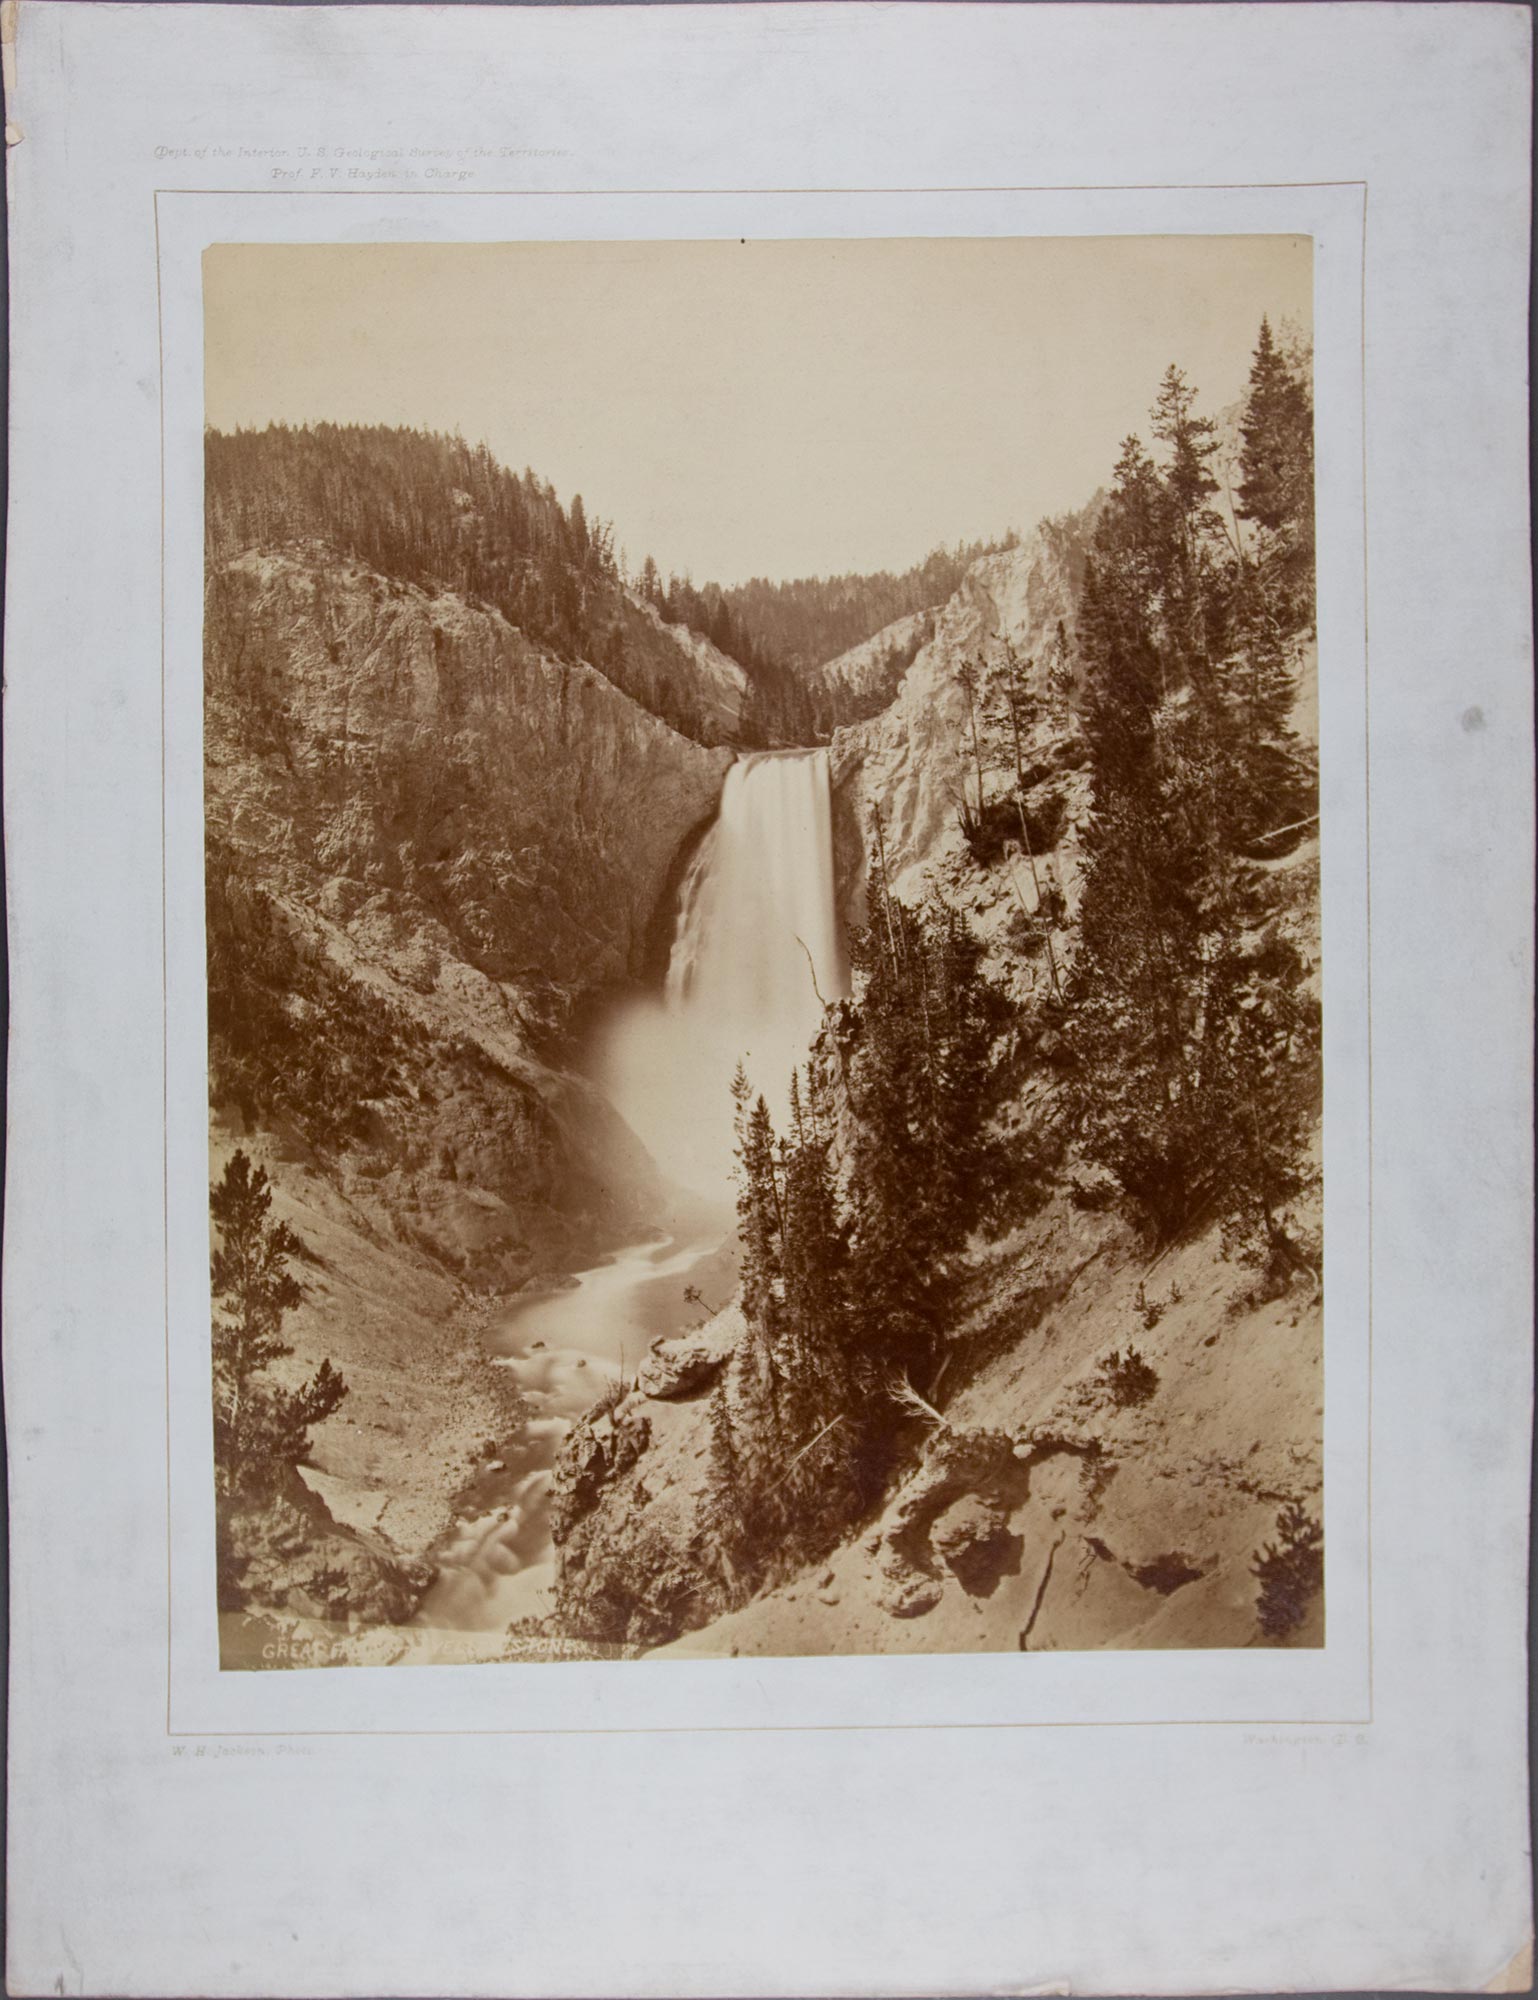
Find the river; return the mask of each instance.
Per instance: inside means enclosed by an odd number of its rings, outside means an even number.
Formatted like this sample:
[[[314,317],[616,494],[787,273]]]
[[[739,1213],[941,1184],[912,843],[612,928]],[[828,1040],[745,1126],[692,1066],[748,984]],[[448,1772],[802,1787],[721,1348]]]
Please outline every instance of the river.
[[[555,1567],[547,1512],[553,1462],[571,1425],[620,1374],[631,1380],[654,1339],[683,1333],[705,1313],[684,1294],[694,1284],[711,1306],[723,1304],[735,1285],[735,1245],[723,1227],[686,1240],[663,1237],[634,1244],[577,1275],[570,1286],[515,1303],[494,1326],[489,1341],[497,1360],[514,1374],[529,1408],[525,1445],[515,1458],[481,1477],[473,1492],[470,1511],[437,1554],[439,1573],[419,1613],[421,1626],[438,1632],[504,1632],[515,1620],[548,1614]]]
[[[659,1230],[575,1274],[567,1286],[511,1302],[489,1337],[494,1357],[514,1373],[530,1412],[520,1451],[476,1481],[460,1524],[437,1552],[439,1575],[424,1600],[409,1658],[485,1657],[514,1621],[548,1615],[555,1572],[548,1506],[552,1467],[571,1425],[619,1375],[632,1378],[653,1341],[686,1332],[730,1297],[736,1281],[732,1188],[732,1076],[740,1062],[782,1126],[789,1079],[821,1022],[822,1001],[848,992],[848,971],[835,910],[827,752],[817,751],[744,756],[728,772],[719,815],[682,884],[667,981],[660,994],[628,996],[597,1026],[585,1066],[694,1213],[677,1235]],[[691,1286],[703,1294],[704,1307],[684,1297]]]

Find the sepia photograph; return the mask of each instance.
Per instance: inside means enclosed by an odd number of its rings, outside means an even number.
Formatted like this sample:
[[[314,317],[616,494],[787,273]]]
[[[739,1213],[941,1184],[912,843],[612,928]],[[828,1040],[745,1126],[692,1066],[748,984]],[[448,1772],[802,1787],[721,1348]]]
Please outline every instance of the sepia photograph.
[[[219,1662],[227,1670],[598,1660],[1324,1647],[1323,1113],[1311,237],[1197,235],[215,245],[204,252],[204,740],[212,1422]]]

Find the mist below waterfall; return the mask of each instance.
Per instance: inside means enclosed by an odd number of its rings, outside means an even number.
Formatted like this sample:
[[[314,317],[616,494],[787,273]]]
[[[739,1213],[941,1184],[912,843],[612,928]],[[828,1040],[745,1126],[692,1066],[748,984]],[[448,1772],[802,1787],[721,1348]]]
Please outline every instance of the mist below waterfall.
[[[728,1200],[733,1149],[731,1081],[739,1061],[783,1127],[790,1076],[805,1060],[825,1002],[848,994],[848,964],[835,902],[828,756],[823,750],[745,756],[727,774],[719,813],[685,877],[663,993],[626,1002],[599,1030],[592,1057],[594,1078],[670,1178],[710,1200]]]

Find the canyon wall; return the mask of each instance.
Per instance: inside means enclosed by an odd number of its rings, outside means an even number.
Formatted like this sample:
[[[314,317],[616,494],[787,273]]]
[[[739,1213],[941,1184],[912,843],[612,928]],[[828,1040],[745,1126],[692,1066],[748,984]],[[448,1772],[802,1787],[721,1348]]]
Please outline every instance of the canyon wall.
[[[207,580],[205,730],[213,1179],[239,1146],[271,1175],[275,1213],[304,1243],[303,1301],[285,1323],[296,1378],[329,1358],[350,1385],[342,1411],[317,1430],[303,1494],[237,1524],[250,1586],[264,1604],[314,1610],[318,1577],[333,1579],[329,1615],[403,1607],[428,1571],[414,1565],[452,1518],[455,1494],[519,1426],[516,1400],[476,1339],[488,1299],[596,1256],[666,1214],[670,1194],[638,1142],[574,1066],[578,1007],[593,994],[638,975],[690,838],[711,821],[733,752],[682,736],[585,663],[553,658],[492,610],[385,577],[320,545],[247,550],[220,564]],[[715,710],[729,707],[731,675],[707,659],[699,672]],[[658,647],[672,643],[636,610]]]

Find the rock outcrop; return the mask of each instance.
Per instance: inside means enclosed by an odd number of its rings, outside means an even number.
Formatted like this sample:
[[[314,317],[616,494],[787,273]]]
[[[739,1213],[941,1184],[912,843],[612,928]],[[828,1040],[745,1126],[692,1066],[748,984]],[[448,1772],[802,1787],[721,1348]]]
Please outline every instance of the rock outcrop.
[[[932,885],[975,905],[968,911],[985,934],[1021,906],[1033,913],[1045,891],[1055,889],[1071,914],[1078,884],[1078,830],[1089,803],[1084,750],[1075,711],[1075,690],[1067,670],[1077,578],[1082,564],[1088,516],[1043,525],[1016,547],[979,559],[951,600],[932,616],[932,635],[920,646],[887,707],[872,719],[836,731],[831,746],[836,874],[841,907],[856,921],[863,911],[866,870],[878,833],[871,801],[880,800],[882,840],[892,887],[905,901],[921,901]],[[1021,746],[1027,807],[1034,818],[1044,806],[1051,842],[1028,856],[1019,828],[1004,823],[996,840],[997,858],[978,895],[977,870],[964,865],[963,805],[976,800],[978,784],[971,707],[957,673],[971,662],[981,665],[976,747],[981,750],[987,799],[1005,796],[1016,786],[1015,748],[1004,710],[1000,681],[1006,645],[1021,661],[1024,701],[1030,708]]]
[[[675,1400],[698,1394],[718,1377],[724,1365],[725,1354],[709,1340],[696,1336],[687,1336],[670,1341],[656,1342],[637,1374],[636,1387],[640,1394],[654,1400]]]
[[[638,972],[657,903],[680,845],[713,815],[732,752],[702,747],[638,706],[591,666],[552,658],[494,612],[393,581],[317,551],[243,554],[209,580],[206,745],[209,820],[238,846],[262,857],[266,881],[326,915],[403,984],[422,993],[458,986],[457,1003],[476,1002],[460,966],[513,990],[514,1009],[538,1020],[546,997],[589,990]]]
[[[936,613],[933,608],[908,614],[852,648],[803,673],[818,737],[877,716],[890,705],[908,668],[934,631]]]

